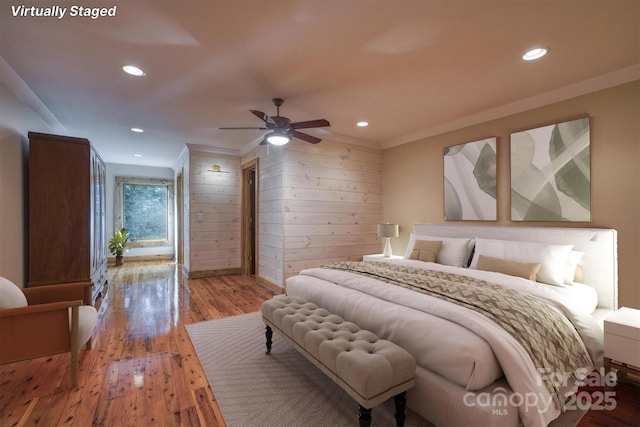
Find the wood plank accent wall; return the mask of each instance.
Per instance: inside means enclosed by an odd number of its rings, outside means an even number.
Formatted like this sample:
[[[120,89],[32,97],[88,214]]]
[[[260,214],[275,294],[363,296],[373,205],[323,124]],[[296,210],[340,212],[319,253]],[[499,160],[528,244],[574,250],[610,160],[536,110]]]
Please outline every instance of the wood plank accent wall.
[[[189,277],[236,273],[240,271],[241,263],[241,190],[240,183],[241,179],[240,156],[212,153],[190,149],[189,154],[188,181],[188,193],[189,205],[185,214],[188,218],[189,249],[185,253],[185,257],[189,259]],[[222,172],[211,172],[213,164],[220,165]]]
[[[279,286],[283,286],[284,280],[284,266],[283,262],[284,242],[284,192],[283,177],[285,148],[272,146],[258,146],[245,155],[242,160],[243,164],[253,159],[258,158],[258,220],[258,279],[262,279]]]
[[[315,145],[295,140],[286,146],[284,162],[284,279],[296,274],[303,269],[341,260],[361,260],[364,254],[381,253],[381,241],[376,235],[377,224],[382,221],[382,149],[367,147],[324,139],[320,144]]]

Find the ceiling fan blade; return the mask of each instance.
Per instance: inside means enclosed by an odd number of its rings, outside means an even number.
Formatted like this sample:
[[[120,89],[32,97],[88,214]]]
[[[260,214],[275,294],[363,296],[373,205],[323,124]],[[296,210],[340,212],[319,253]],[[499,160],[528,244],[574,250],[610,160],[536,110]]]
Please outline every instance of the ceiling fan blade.
[[[268,143],[267,138],[266,140],[266,136],[259,144],[260,145],[267,145]]]
[[[276,123],[272,118],[263,112],[255,110],[249,110],[250,112],[262,120],[266,123],[272,124],[275,125]]]
[[[320,127],[326,127],[330,126],[330,122],[324,119],[317,119],[319,120],[314,120],[301,122],[291,123],[292,124],[290,126],[294,129],[300,129]]]
[[[294,130],[295,131],[290,132],[290,135],[297,138],[314,144],[318,143],[322,140],[321,139],[316,137],[299,132]]]
[[[262,130],[266,130],[269,128],[263,127],[221,127],[218,129],[225,130],[236,130],[251,129]]]

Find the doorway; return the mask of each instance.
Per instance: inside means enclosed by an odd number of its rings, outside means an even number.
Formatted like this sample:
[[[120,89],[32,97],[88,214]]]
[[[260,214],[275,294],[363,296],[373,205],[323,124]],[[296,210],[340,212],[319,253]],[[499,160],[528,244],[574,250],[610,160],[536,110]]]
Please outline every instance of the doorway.
[[[253,276],[258,274],[258,238],[257,234],[258,226],[258,182],[257,177],[258,163],[258,159],[255,159],[242,166],[242,264],[242,270],[243,274]]]

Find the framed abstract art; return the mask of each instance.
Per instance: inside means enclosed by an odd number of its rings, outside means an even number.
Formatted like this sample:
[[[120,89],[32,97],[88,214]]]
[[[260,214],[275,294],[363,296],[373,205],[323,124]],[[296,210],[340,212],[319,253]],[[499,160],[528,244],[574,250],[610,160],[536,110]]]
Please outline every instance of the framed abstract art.
[[[489,138],[444,148],[444,220],[496,220],[496,137]]]
[[[565,122],[514,133],[510,136],[511,178],[511,221],[591,221],[590,178],[590,122],[589,117]]]

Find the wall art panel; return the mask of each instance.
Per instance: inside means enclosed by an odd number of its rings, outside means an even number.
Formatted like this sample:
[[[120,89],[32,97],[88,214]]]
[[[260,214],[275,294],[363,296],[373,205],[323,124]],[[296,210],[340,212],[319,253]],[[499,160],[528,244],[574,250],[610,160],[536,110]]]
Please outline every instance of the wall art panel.
[[[444,148],[444,220],[496,220],[496,137],[485,139]]]
[[[519,132],[511,134],[510,142],[511,172],[511,221],[591,221],[590,178],[590,135],[589,118],[575,120]]]

